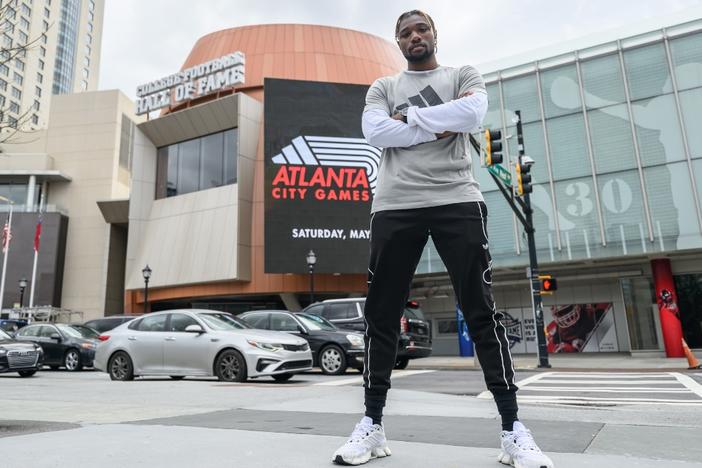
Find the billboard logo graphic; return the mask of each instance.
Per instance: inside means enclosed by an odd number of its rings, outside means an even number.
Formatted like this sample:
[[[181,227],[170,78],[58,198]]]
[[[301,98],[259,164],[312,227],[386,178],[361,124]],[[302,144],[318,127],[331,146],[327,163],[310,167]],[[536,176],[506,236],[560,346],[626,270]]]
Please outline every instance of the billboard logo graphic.
[[[288,165],[322,166],[330,168],[347,168],[347,170],[321,171],[305,171],[308,175],[312,175],[311,179],[319,179],[328,182],[326,186],[333,185],[336,180],[345,181],[337,184],[341,188],[357,188],[363,185],[363,178],[373,194],[376,185],[381,149],[371,145],[363,138],[326,137],[321,136],[298,136],[288,145],[282,148],[281,152],[273,156],[272,160],[275,164]],[[274,185],[281,180],[279,172],[274,181]],[[304,183],[298,185],[305,185],[304,176],[298,179]],[[359,172],[366,172],[363,177],[359,177]]]
[[[505,311],[500,311],[503,316],[501,320],[502,325],[505,327],[510,349],[511,349],[518,343],[522,342],[522,333],[521,320],[514,317]]]

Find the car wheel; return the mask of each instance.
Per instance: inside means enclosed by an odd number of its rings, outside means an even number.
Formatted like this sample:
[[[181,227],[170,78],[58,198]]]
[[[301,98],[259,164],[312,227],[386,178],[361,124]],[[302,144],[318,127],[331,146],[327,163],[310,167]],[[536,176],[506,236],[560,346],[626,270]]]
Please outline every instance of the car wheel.
[[[130,381],[134,379],[133,368],[133,364],[131,358],[124,352],[116,352],[110,359],[107,367],[111,380],[122,381]]]
[[[229,349],[222,352],[217,358],[215,362],[215,374],[221,381],[234,382],[243,382],[247,380],[247,370],[246,363],[243,357],[238,351]]]
[[[186,377],[184,376],[170,376],[171,379],[179,381],[180,380],[184,379]]]
[[[69,349],[66,353],[64,357],[64,365],[67,370],[72,372],[76,371],[80,371],[83,367],[81,361],[80,352],[75,349]]]
[[[328,345],[321,350],[319,356],[319,366],[324,374],[331,375],[340,375],[345,373],[347,367],[345,355],[341,348],[335,345]]]
[[[27,370],[23,371],[18,371],[19,375],[22,377],[29,377],[33,376],[36,372],[36,370]]]
[[[397,369],[406,369],[408,365],[409,361],[409,358],[403,357],[401,358],[397,358],[394,368]]]
[[[274,375],[272,376],[275,381],[280,382],[284,382],[290,380],[293,376],[294,375],[290,373],[286,373],[284,374],[280,374]]]

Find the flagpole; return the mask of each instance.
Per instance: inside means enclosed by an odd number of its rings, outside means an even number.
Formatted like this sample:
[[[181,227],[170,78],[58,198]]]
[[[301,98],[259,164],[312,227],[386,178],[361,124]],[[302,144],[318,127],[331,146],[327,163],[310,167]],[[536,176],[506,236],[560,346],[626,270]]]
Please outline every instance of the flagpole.
[[[35,233],[34,250],[34,255],[32,275],[30,293],[29,306],[31,309],[34,305],[34,296],[36,279],[38,256],[40,246],[41,226],[42,220],[42,216],[41,211],[39,215],[39,220],[36,229]]]
[[[6,247],[4,250],[4,254],[2,272],[2,276],[0,280],[0,311],[2,310],[4,301],[4,294],[6,278],[7,262],[9,254],[10,240],[11,232],[11,228],[13,209],[13,205],[11,201],[4,197],[0,197],[0,199],[4,200],[8,202],[10,207],[7,233],[4,235],[7,235]]]

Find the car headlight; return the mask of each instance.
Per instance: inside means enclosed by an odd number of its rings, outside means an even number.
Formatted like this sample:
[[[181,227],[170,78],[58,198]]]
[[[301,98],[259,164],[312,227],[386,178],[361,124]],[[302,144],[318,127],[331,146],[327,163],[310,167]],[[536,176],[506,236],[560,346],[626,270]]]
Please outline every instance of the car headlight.
[[[347,335],[346,336],[347,340],[351,343],[352,347],[357,348],[363,348],[364,346],[364,338],[360,335],[353,334],[349,334]]]
[[[41,346],[35,345],[35,351],[41,354],[43,353],[43,348]]]
[[[280,351],[282,348],[282,344],[276,343],[264,342],[253,340],[246,340],[252,346],[264,350],[274,352]]]
[[[2,355],[6,354],[7,351],[5,349],[1,348],[0,349],[0,355]]]
[[[87,349],[95,349],[95,344],[91,343],[82,343],[81,346],[82,348]]]

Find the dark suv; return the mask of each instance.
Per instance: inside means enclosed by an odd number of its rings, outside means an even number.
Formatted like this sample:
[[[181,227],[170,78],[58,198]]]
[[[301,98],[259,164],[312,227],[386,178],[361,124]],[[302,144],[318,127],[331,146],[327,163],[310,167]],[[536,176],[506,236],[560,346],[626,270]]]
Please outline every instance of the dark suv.
[[[432,351],[432,343],[429,323],[425,318],[417,302],[409,300],[405,307],[400,322],[400,336],[398,344],[397,360],[395,368],[400,369],[406,368],[410,359],[420,358],[430,356]],[[365,322],[363,312],[366,298],[348,298],[346,299],[332,299],[313,304],[304,309],[304,313],[320,316],[331,322],[339,328],[344,329],[365,332]]]

